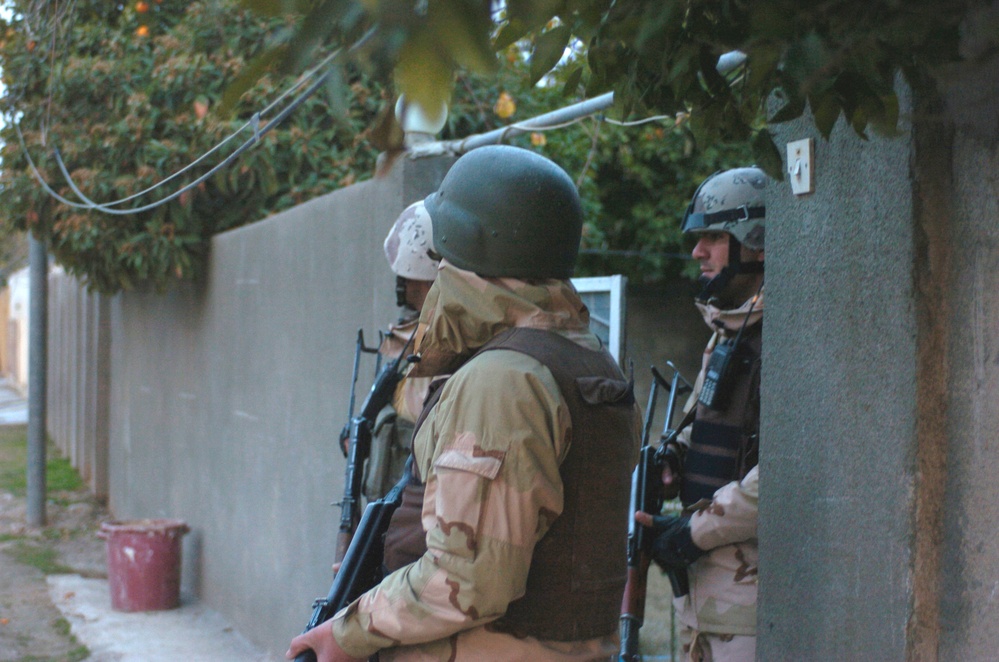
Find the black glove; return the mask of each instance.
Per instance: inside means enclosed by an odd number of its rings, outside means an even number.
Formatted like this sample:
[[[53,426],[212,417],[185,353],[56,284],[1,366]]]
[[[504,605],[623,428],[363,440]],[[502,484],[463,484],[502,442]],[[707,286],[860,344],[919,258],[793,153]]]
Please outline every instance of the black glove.
[[[690,517],[686,516],[668,515],[670,516],[654,516],[652,528],[656,533],[652,543],[652,558],[665,572],[685,568],[707,553],[694,543],[691,536]]]

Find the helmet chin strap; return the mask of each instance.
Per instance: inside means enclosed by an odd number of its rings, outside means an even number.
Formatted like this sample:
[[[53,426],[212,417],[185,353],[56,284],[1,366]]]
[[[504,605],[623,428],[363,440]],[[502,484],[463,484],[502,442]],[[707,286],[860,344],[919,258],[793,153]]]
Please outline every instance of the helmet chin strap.
[[[741,261],[741,252],[742,244],[733,236],[729,234],[729,262],[714,278],[701,277],[700,281],[703,286],[701,291],[696,298],[701,301],[707,301],[724,291],[734,277],[741,274],[749,274],[764,273],[764,263],[759,261],[745,262]]]
[[[396,297],[396,303],[398,307],[407,307],[407,288],[406,283],[407,279],[402,276],[396,275],[396,285],[395,289]]]

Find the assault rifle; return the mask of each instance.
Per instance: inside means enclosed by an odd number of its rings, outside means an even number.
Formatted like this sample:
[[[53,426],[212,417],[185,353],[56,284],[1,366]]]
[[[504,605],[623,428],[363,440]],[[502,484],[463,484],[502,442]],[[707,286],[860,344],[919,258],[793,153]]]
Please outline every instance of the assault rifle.
[[[666,449],[670,442],[674,442],[685,424],[681,424],[676,430],[671,427],[678,397],[693,390],[672,362],[666,363],[673,372],[672,379],[668,382],[655,367],[651,368],[653,378],[643,427],[640,457],[633,475],[629,518],[627,580],[622,603],[621,620],[621,641],[620,662],[637,662],[641,659],[638,650],[639,631],[644,621],[648,569],[651,561],[649,530],[634,521],[634,513],[639,511],[658,516],[665,502],[661,477],[662,471],[667,462]],[[669,397],[665,414],[664,428],[657,447],[648,443],[655,412],[659,388],[669,388]],[[689,583],[686,571],[684,569],[667,572],[674,595],[680,597],[689,593]]]
[[[307,632],[330,619],[340,610],[382,580],[382,563],[384,548],[384,536],[393,513],[401,503],[403,491],[411,475],[410,458],[403,473],[403,478],[382,498],[367,505],[343,558],[327,597],[318,599],[313,604],[313,614],[303,632]],[[316,654],[310,649],[301,653],[295,658],[295,662],[316,662]]]
[[[407,351],[413,339],[409,338],[397,357],[380,368],[365,400],[358,415],[354,416],[355,389],[361,352],[377,353],[377,348],[365,347],[363,331],[359,329],[354,358],[351,390],[348,408],[348,422],[341,434],[341,445],[347,459],[344,486],[344,496],[338,504],[341,514],[334,559],[338,562],[343,560],[360,519],[360,507],[364,464],[370,455],[373,425],[380,410],[391,402],[397,386],[401,380]]]

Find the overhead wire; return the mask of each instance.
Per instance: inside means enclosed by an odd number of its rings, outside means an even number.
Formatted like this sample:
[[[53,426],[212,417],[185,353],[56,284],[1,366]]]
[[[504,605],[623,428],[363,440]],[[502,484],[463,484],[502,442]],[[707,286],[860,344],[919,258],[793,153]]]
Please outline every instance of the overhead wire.
[[[14,124],[31,171],[46,192],[60,202],[74,208],[95,210],[114,215],[128,215],[148,211],[171,201],[196,187],[230,164],[254,145],[267,133],[282,121],[317,91],[333,73],[329,68],[271,120],[261,127],[261,116],[267,114],[343,53],[339,48],[310,70],[304,73],[286,90],[262,110],[257,112],[241,127],[185,167],[143,190],[123,198],[102,204],[92,200],[83,193],[72,178],[58,148],[53,149],[55,160],[64,178],[72,191],[82,202],[73,201],[55,191],[45,180],[29,153],[20,128],[20,120]],[[245,131],[249,128],[254,133],[223,160],[193,181],[171,194],[152,203],[127,209],[114,208],[155,191],[199,165]],[[505,140],[510,133],[543,132],[570,127],[589,118],[584,115],[566,121],[543,125],[534,124],[531,120],[506,126],[499,130],[499,142]],[[667,115],[658,115],[631,121],[613,120],[600,113],[588,117],[598,121],[624,127],[635,126],[651,122],[675,119]],[[373,26],[356,42],[348,48],[347,52],[357,49],[372,36],[378,26]],[[454,142],[458,145],[457,152],[462,153],[466,142],[477,137],[471,136]]]
[[[14,125],[33,176],[47,193],[60,202],[74,208],[91,209],[114,215],[128,215],[148,211],[171,201],[205,181],[230,164],[259,141],[263,136],[280,123],[327,82],[332,73],[329,67],[334,60],[344,53],[344,49],[337,49],[309,71],[304,73],[292,85],[261,111],[256,112],[245,124],[186,167],[139,193],[108,203],[98,203],[88,198],[74,182],[65,165],[58,149],[54,150],[55,159],[70,188],[83,202],[70,200],[56,192],[45,180],[28,151],[18,122]],[[112,208],[154,191],[202,162],[236,137],[249,129],[253,129],[253,135],[247,139],[223,160],[193,181],[173,193],[150,204],[126,209]],[[325,71],[272,119],[261,127],[261,115],[269,112],[325,67]],[[375,31],[374,26],[346,50],[351,52],[365,43]]]
[[[192,169],[212,155],[248,128],[252,128],[254,132],[254,139],[258,141],[262,133],[260,129],[260,117],[270,112],[288,96],[303,85],[321,69],[329,64],[340,53],[339,49],[328,56],[317,66],[301,75],[292,85],[261,111],[256,112],[245,124],[195,160],[180,170],[156,183],[144,190],[112,202],[98,203],[89,200],[77,187],[70,176],[62,159],[61,153],[58,148],[54,149],[54,156],[65,178],[73,191],[85,204],[76,203],[75,206],[91,209],[101,207],[110,207],[123,204],[152,192]],[[204,179],[195,182],[195,185],[199,183]]]

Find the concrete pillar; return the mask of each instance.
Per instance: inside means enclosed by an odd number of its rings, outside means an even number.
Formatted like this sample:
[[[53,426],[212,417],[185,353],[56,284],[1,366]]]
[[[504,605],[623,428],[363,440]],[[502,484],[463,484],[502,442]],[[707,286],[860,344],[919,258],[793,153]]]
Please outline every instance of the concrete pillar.
[[[877,659],[882,660],[992,659],[999,648],[999,511],[994,486],[999,470],[999,339],[999,233],[996,173],[999,163],[994,64],[950,77],[953,88],[942,95],[930,86],[899,87],[903,121],[898,137],[861,140],[842,120],[827,143],[807,119],[777,126],[778,142],[815,137],[816,191],[809,196],[793,196],[788,183],[774,184],[768,205],[767,316],[764,341],[763,416],[761,452],[759,660]],[[982,103],[952,103],[962,90]]]

